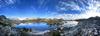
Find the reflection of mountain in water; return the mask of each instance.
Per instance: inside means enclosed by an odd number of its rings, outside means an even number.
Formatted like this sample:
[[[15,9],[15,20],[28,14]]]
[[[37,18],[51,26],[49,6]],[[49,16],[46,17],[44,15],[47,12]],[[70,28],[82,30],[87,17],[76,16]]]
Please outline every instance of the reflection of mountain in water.
[[[31,29],[39,31],[45,31],[51,29],[49,28],[53,28],[54,27],[50,27],[47,23],[40,22],[42,23],[36,23],[24,24],[26,23],[22,24],[16,25],[16,28],[20,28],[20,29],[24,28]]]

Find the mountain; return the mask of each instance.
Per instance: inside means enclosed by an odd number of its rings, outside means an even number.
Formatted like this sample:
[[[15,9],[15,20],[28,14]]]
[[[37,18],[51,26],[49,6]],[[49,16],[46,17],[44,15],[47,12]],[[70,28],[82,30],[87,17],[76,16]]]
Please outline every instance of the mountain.
[[[80,19],[76,20],[79,21],[78,25],[74,27],[72,27],[69,31],[65,32],[65,35],[68,36],[100,36],[100,17],[91,17],[87,19]]]
[[[0,15],[0,36],[9,36],[10,33],[11,35],[11,19],[10,21],[7,17],[6,19],[6,16],[2,15]]]
[[[10,26],[11,24],[11,22],[9,21],[12,21],[7,18],[3,15],[0,15],[0,25],[7,26],[7,25]]]

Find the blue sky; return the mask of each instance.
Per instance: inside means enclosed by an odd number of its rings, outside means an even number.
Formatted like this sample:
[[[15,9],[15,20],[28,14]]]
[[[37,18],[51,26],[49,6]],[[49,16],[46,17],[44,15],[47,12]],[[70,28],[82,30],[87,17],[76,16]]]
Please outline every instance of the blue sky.
[[[16,17],[45,17],[48,16],[50,13],[48,13],[48,11],[52,13],[53,12],[56,11],[56,7],[55,6],[57,5],[58,2],[58,0],[11,0],[11,1],[8,1],[8,3],[4,2],[8,0],[1,0],[2,2],[0,3],[1,7],[0,7],[0,14],[2,14],[7,16],[10,17],[10,16],[16,16]],[[3,3],[4,5],[2,5]],[[13,2],[13,3],[10,3]],[[9,4],[8,4],[9,3]]]
[[[51,17],[59,15],[60,13],[60,15],[63,14],[72,14],[72,15],[76,14],[80,14],[84,13],[85,10],[85,13],[88,8],[86,8],[90,6],[88,0],[4,0],[0,0],[0,15],[4,15],[8,17],[41,17],[39,18],[44,17],[49,17],[53,16]],[[92,0],[89,0],[90,1]]]

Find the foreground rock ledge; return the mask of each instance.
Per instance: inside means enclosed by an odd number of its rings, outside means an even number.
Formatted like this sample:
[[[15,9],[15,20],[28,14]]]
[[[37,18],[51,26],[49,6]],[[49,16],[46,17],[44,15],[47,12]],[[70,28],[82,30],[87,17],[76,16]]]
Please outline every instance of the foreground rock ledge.
[[[100,36],[100,17],[90,17],[92,18],[84,19],[80,19],[76,20],[79,21],[78,25],[74,27],[72,27],[69,31],[65,32],[65,36]]]

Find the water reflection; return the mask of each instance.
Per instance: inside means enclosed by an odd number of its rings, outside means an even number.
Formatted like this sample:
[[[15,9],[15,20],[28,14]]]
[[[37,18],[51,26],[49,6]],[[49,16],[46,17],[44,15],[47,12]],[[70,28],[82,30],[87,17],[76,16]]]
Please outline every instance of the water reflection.
[[[42,23],[44,22],[40,23],[27,23],[16,25],[16,29],[17,28],[23,29],[21,28],[31,29],[35,31],[35,30],[40,31],[44,31],[52,29],[53,29],[57,26],[51,26],[46,23]]]

